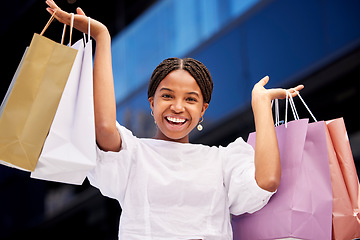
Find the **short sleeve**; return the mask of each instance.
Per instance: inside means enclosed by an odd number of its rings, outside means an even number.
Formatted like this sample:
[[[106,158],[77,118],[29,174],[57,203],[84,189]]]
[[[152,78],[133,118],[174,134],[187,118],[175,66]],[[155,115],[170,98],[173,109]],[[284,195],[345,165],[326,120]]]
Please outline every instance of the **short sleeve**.
[[[223,168],[224,184],[228,193],[230,212],[235,215],[239,215],[245,213],[252,213],[260,209],[266,205],[273,193],[262,189],[257,184],[255,177],[254,150],[251,145],[247,144],[242,138],[238,138],[238,139],[224,148],[221,147],[223,160]]]
[[[122,126],[117,123],[117,128],[121,136],[122,144],[120,152],[103,151],[97,147],[97,161],[96,166],[87,176],[90,182],[90,184],[99,189],[103,195],[112,198],[119,200],[122,203],[128,182],[131,166],[132,166],[134,157],[133,156],[138,144],[138,140],[129,130]]]

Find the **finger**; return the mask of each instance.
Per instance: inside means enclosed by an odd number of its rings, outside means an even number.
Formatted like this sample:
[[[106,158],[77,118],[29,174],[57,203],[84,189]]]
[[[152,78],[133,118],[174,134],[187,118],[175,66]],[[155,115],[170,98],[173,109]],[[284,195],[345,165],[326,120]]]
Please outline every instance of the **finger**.
[[[299,85],[294,88],[288,89],[288,90],[292,97],[294,97],[298,95],[299,91],[303,89],[304,87],[304,85]]]
[[[69,25],[71,20],[71,15],[68,13],[62,10],[56,4],[53,0],[46,0],[46,4],[50,7],[47,8],[47,11],[51,14],[53,14],[55,10],[56,11],[55,18],[59,21],[61,22]]]
[[[261,79],[258,83],[259,84],[264,87],[268,82],[269,80],[269,76],[265,76],[265,77]]]
[[[299,85],[294,88],[289,89],[295,91],[293,90],[298,91],[299,91],[303,89],[304,87],[304,85]]]
[[[55,11],[56,9],[56,13],[54,17],[60,22],[65,24],[70,25],[71,19],[71,14],[68,13],[64,11],[59,8],[55,8],[55,9],[48,7],[46,10],[51,14],[53,14]]]
[[[268,90],[271,96],[271,99],[282,99],[286,98],[286,91],[285,89],[277,88],[272,88],[274,89],[270,89]]]
[[[79,7],[77,9],[77,14],[81,15],[86,16],[86,15],[83,10]]]
[[[45,9],[51,14],[53,14],[54,10],[53,10],[49,7]]]
[[[59,8],[53,0],[47,0],[46,3],[49,7],[55,10],[55,9],[59,9]]]

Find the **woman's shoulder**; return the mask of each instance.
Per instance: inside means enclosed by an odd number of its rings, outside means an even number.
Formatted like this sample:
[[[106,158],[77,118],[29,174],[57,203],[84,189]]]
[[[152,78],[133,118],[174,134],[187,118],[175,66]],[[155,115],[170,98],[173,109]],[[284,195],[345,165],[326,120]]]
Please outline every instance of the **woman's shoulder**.
[[[226,147],[220,146],[221,151],[230,152],[228,153],[235,152],[252,152],[253,150],[252,146],[246,142],[244,141],[242,137],[239,137],[232,142],[230,142]]]

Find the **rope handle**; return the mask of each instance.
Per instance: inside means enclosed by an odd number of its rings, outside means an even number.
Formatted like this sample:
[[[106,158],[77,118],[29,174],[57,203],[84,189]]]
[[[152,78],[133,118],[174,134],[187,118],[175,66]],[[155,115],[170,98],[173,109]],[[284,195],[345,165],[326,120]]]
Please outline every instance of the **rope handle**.
[[[87,36],[88,34],[87,42],[91,41],[90,40],[90,25],[91,19],[92,18],[88,17],[88,29]],[[84,40],[86,43],[86,35],[87,34],[83,33]]]
[[[287,116],[288,109],[288,105],[289,103],[293,114],[293,116],[295,120],[299,120],[299,118],[295,105],[294,101],[289,91],[287,89],[286,92],[286,102],[285,119],[285,126],[287,129],[287,121],[288,123]]]
[[[69,47],[70,45],[71,47],[72,37],[73,28],[74,18],[74,13],[70,13],[71,15],[70,30]]]
[[[288,123],[287,117],[288,107],[289,103],[293,114],[294,119],[297,120],[299,119],[295,105],[292,97],[290,93],[286,90],[286,106],[285,115],[285,119],[284,121],[280,121],[279,112],[279,103],[278,99],[276,99],[272,100],[271,105],[272,108],[274,103],[275,103],[275,127],[279,126],[280,125],[284,122],[285,122],[285,127],[287,127],[287,121]]]
[[[298,97],[299,97],[302,102],[307,110],[310,114],[314,121],[317,122],[317,120],[307,105],[301,96],[299,92],[300,91],[298,91],[293,88],[294,92],[296,92]]]
[[[57,9],[56,9],[53,14],[52,14],[50,18],[43,29],[40,34],[40,36],[43,36],[44,33],[52,22],[55,17],[55,15],[57,11]]]
[[[57,8],[51,16],[47,23],[43,29],[40,34],[40,36],[44,36],[43,35],[48,28],[49,26],[52,22],[54,20]],[[71,15],[70,29],[69,46],[71,46],[72,38],[73,27],[74,19],[74,14],[72,13],[70,13]],[[64,24],[63,32],[62,33],[61,43],[63,46],[65,34],[66,28],[66,24]]]
[[[69,45],[71,48],[72,34],[73,26],[74,18],[74,14],[72,13],[70,13],[71,15],[70,30]],[[65,23],[64,25],[62,34],[61,43],[63,46],[65,34],[67,25]]]
[[[287,118],[288,108],[289,103],[295,120],[299,120],[300,119],[297,111],[295,105],[293,98],[288,90],[286,90],[286,99],[285,120],[285,126],[287,129],[287,124],[288,120]],[[279,108],[278,99],[276,99],[274,100],[276,101],[272,100],[271,105],[272,108],[275,101],[275,127],[279,126],[281,123],[279,117]],[[317,122],[317,120],[303,99],[300,94],[296,89],[292,88],[293,91],[297,93],[297,95],[300,99],[304,105],[307,110],[310,114],[314,121]]]

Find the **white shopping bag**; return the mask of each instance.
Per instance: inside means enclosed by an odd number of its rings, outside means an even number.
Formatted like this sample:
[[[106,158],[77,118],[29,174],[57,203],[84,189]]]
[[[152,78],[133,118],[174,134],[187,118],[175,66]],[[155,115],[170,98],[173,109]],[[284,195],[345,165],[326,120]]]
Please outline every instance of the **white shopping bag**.
[[[92,42],[89,36],[84,48],[83,40],[80,40],[72,46],[79,50],[75,60],[61,99],[54,119],[35,170],[31,175],[32,178],[47,180],[80,185],[82,184],[87,174],[96,164],[96,147],[94,117],[93,92],[92,57]]]

